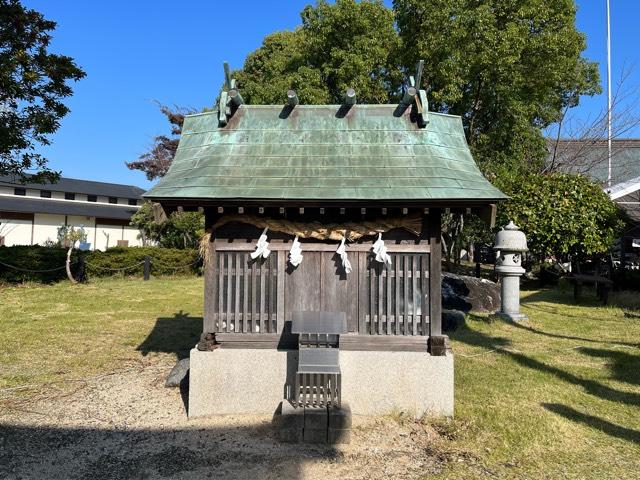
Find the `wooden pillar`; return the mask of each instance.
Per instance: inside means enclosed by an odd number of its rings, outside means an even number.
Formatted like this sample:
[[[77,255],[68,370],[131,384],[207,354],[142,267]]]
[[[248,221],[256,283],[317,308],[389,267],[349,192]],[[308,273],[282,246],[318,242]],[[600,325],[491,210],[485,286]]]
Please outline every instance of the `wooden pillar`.
[[[215,310],[215,300],[217,295],[216,270],[215,234],[212,230],[211,227],[215,220],[213,211],[205,210],[205,227],[207,231],[211,232],[209,243],[209,251],[207,256],[204,260],[204,308],[203,333],[212,333],[217,331],[214,318]]]
[[[216,289],[216,261],[214,238],[212,234],[209,244],[208,262],[205,258],[204,265],[204,310],[203,333],[211,333],[216,331],[214,315],[215,311],[215,299],[217,294]]]
[[[430,293],[429,297],[430,301],[430,337],[442,336],[441,317],[442,310],[441,305],[441,283],[442,279],[441,266],[441,209],[431,208],[429,215],[429,225],[430,263],[429,289]]]
[[[144,258],[143,273],[143,277],[144,281],[148,281],[150,279],[151,263],[151,257],[147,255]]]

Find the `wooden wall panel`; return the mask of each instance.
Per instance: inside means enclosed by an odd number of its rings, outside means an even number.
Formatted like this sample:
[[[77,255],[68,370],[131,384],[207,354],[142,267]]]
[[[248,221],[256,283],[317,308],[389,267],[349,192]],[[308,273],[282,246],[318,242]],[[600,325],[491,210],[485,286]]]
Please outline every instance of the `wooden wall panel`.
[[[321,252],[315,252],[303,251],[304,258],[301,264],[295,268],[287,264],[285,280],[285,293],[284,297],[285,305],[285,321],[291,321],[291,312],[296,311],[319,311],[322,307],[320,291],[321,287],[321,278],[320,274],[321,266]]]
[[[350,332],[356,332],[358,328],[358,284],[359,268],[357,254],[353,253],[349,257],[353,271],[347,275],[342,266],[340,256],[334,252],[321,252],[320,279],[321,311],[332,311],[345,312],[347,316],[347,323]]]
[[[432,326],[432,311],[439,318],[439,295],[435,294],[440,288],[439,224],[440,212],[434,208],[423,224],[423,230],[414,244],[387,242],[393,263],[384,266],[374,260],[370,250],[372,241],[349,245],[348,251],[353,270],[349,275],[344,272],[339,256],[335,252],[337,242],[303,242],[303,262],[295,268],[287,262],[289,243],[270,236],[272,254],[265,261],[250,262],[249,253],[255,249],[255,240],[216,237],[214,263],[205,269],[205,331],[216,331],[223,334],[264,335],[280,334],[288,329],[284,322],[291,321],[291,313],[295,311],[344,311],[347,315],[349,330],[352,334],[390,336],[426,336],[440,331],[439,321]],[[245,237],[252,237],[255,231]]]
[[[359,300],[359,331],[366,334],[377,335],[428,335],[429,313],[428,295],[429,275],[429,253],[391,253],[392,263],[383,265],[375,261],[371,255],[367,255],[366,260],[360,259]]]

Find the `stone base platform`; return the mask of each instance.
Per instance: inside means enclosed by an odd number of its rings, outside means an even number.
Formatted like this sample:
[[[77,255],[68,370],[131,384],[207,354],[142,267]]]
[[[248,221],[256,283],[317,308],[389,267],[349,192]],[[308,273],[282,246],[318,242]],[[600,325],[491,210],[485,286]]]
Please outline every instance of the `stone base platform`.
[[[454,360],[451,352],[444,356],[432,356],[425,352],[373,351],[346,351],[340,350],[340,364],[342,372],[342,401],[349,404],[353,415],[378,415],[396,412],[402,412],[419,417],[428,414],[452,416],[454,407]],[[273,414],[284,399],[290,399],[298,361],[298,350],[252,349],[220,349],[212,351],[191,350],[190,357],[188,416],[195,417],[220,414]]]
[[[523,322],[528,320],[528,316],[526,314],[518,313],[517,314],[511,313],[498,312],[495,315],[500,318],[510,321],[515,322]]]
[[[274,416],[274,423],[277,429],[280,440],[286,442],[325,443],[331,444],[350,443],[352,420],[350,406],[345,402],[339,407],[294,407],[285,399]]]

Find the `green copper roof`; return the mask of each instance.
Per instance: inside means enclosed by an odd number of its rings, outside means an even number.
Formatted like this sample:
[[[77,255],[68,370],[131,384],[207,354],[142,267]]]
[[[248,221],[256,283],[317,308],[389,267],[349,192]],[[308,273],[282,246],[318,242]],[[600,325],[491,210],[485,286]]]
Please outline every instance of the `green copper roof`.
[[[411,107],[400,113],[396,105],[355,105],[342,116],[340,106],[297,105],[291,112],[280,106],[241,105],[225,126],[219,129],[217,112],[186,116],[177,153],[168,173],[144,197],[155,200],[237,199],[260,200],[417,200],[423,201],[468,200],[487,202],[507,198],[481,175],[468,148],[460,117],[429,112],[427,128],[419,128],[410,115]]]

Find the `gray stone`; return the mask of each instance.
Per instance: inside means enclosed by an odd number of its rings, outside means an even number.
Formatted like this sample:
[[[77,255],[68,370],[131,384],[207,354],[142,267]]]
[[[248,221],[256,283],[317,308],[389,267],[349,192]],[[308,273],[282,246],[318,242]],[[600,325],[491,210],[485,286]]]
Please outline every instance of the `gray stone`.
[[[286,428],[298,428],[298,426],[301,431],[304,426],[304,408],[300,407],[293,407],[289,401],[284,400],[281,404],[280,413],[278,420],[278,426]]]
[[[449,310],[457,310],[465,312],[493,313],[499,309],[500,305],[500,288],[497,284],[488,280],[469,276],[460,275],[444,272],[442,276],[442,308]]]
[[[179,360],[176,364],[172,369],[167,378],[165,383],[165,387],[173,388],[174,387],[180,387],[183,382],[187,381],[187,377],[189,372],[190,366],[190,358],[184,358],[186,359]]]
[[[352,416],[350,407],[348,403],[342,402],[341,407],[333,406],[328,407],[328,424],[330,429],[347,429],[351,427],[352,423]]]
[[[303,441],[306,443],[310,443],[314,444],[325,443],[327,442],[327,437],[328,433],[327,428],[320,430],[307,429],[305,428],[303,432]]]
[[[502,317],[512,321],[522,321],[527,319],[526,315],[520,314],[520,277],[526,272],[522,265],[522,257],[523,253],[528,251],[526,237],[511,220],[501,231],[496,234],[494,247],[497,257],[495,272],[500,276],[501,282],[501,292],[502,302],[500,312]]]
[[[327,441],[329,444],[350,443],[351,437],[352,416],[350,407],[348,403],[343,402],[340,407],[332,406],[328,408],[328,424]]]
[[[322,430],[313,430],[305,428],[303,432],[303,439],[305,443],[310,443],[314,444],[325,443],[327,442],[327,437],[328,433],[326,428]]]
[[[303,439],[303,429],[289,428],[278,428],[278,438],[280,442],[287,443],[300,443]]]
[[[327,407],[304,407],[304,428],[312,430],[319,430],[324,429],[325,431],[328,425]]]
[[[506,320],[508,320],[514,322],[518,322],[527,321],[529,317],[525,314],[519,313],[512,313],[514,314],[508,313],[499,312],[495,315]]]
[[[381,351],[340,351],[340,363],[342,374],[342,400],[349,402],[353,415],[382,415],[393,412],[401,411],[418,418],[427,413],[438,415],[453,415],[454,397],[454,355],[449,352],[444,356],[433,356],[423,352]],[[189,418],[208,415],[261,414],[271,415],[283,399],[285,386],[291,382],[297,366],[297,351],[269,349],[228,349],[220,348],[213,351],[192,350],[189,375]]]
[[[279,441],[292,443],[299,442],[303,439],[304,417],[304,409],[300,407],[294,408],[286,399],[281,405],[280,414],[276,416],[276,426],[278,430]]]
[[[518,274],[503,274],[501,281],[502,304],[499,314],[502,318],[513,321],[520,321],[527,320],[526,315],[520,313],[520,279]]]
[[[449,340],[448,336],[444,335],[431,335],[428,341],[429,351],[432,356],[445,356],[449,353],[450,355],[450,347]]]
[[[327,439],[328,422],[327,407],[304,407],[304,423],[303,438],[306,443],[326,443]]]
[[[442,330],[445,332],[452,332],[464,324],[465,320],[465,316],[464,312],[457,310],[442,310]]]

